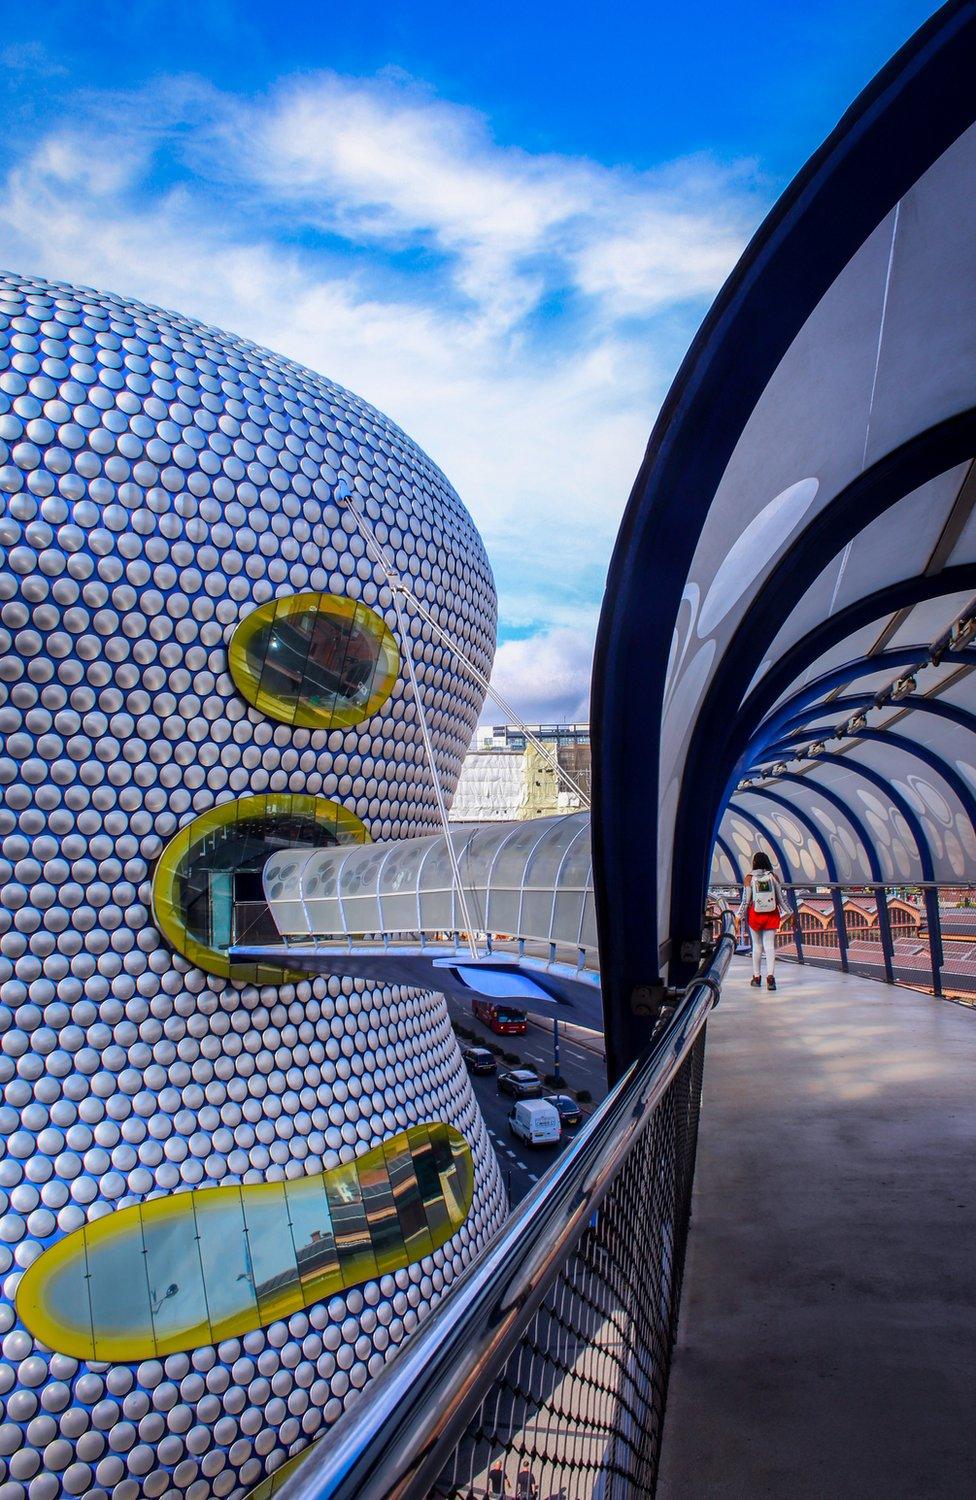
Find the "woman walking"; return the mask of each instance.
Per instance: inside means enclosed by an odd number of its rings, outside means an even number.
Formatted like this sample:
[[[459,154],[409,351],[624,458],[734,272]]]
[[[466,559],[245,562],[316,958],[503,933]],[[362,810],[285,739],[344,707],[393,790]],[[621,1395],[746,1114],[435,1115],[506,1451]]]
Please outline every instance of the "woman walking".
[[[760,850],[754,856],[751,872],[745,878],[742,900],[735,919],[737,937],[741,927],[742,919],[747,916],[752,943],[753,987],[761,987],[761,960],[765,957],[767,990],[776,990],[775,971],[775,936],[780,927],[782,918],[788,911],[780,881],[774,873],[768,856]]]

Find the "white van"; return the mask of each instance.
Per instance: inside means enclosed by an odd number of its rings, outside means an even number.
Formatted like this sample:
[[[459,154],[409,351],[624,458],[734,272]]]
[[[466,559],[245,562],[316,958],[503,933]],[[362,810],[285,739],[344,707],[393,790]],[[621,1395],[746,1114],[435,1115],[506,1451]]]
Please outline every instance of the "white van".
[[[561,1124],[557,1107],[542,1099],[525,1099],[516,1102],[508,1117],[510,1131],[529,1145],[549,1145],[558,1143],[561,1135]]]

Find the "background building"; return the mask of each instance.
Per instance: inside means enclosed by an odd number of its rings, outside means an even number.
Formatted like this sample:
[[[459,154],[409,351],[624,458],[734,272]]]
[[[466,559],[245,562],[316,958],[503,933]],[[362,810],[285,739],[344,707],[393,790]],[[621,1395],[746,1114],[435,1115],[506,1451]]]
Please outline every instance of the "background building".
[[[477,732],[476,743],[465,756],[451,812],[452,821],[508,821],[577,811],[586,805],[558,776],[546,756],[527,738],[525,726],[504,725]],[[588,802],[591,777],[591,757],[588,725],[534,725],[527,728],[571,777]]]

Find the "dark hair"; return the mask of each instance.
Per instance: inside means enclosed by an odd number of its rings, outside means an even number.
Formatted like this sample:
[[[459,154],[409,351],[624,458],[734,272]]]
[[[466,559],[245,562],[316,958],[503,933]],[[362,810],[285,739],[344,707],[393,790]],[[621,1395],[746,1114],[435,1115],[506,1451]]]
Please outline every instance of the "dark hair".
[[[768,855],[764,851],[759,851],[754,854],[752,865],[752,870],[772,871],[772,866]]]

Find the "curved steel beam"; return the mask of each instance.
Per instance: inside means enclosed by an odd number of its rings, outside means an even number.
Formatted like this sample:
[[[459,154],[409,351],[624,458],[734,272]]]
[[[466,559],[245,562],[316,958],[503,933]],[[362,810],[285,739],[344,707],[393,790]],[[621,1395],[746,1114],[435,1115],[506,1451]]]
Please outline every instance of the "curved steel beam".
[[[770,846],[774,852],[786,879],[792,882],[792,870],[776,835],[771,833],[757,816],[741,806],[736,806],[732,811],[753,827]]]
[[[854,602],[821,622],[786,651],[770,667],[742,705],[742,714],[753,722],[759,722],[788,689],[808,668],[810,664],[859,630],[884,616],[943,595],[976,591],[976,563],[967,563],[948,568],[933,576],[922,575],[900,580]]]
[[[810,584],[849,541],[899,501],[927,481],[969,459],[976,450],[976,408],[969,408],[914,436],[867,469],[822,508],[768,575],[734,634],[710,682],[689,742],[675,824],[671,911],[671,942],[683,943],[685,930],[692,931],[707,872],[702,842],[710,852],[720,810],[738,777],[735,769],[759,726],[744,719],[741,710],[744,696],[760,665],[763,653]],[[897,657],[896,653],[879,653],[878,659]]]
[[[860,741],[864,741],[892,746],[927,766],[939,776],[953,792],[976,829],[976,796],[959,772],[935,751],[893,731],[865,728],[855,737]],[[837,759],[852,768],[862,769],[861,763],[838,755]],[[823,754],[814,758],[816,763],[826,759]],[[778,744],[788,749],[788,741],[784,740]],[[773,752],[780,747],[770,747]]]
[[[976,735],[976,713],[942,699],[915,694],[911,698],[883,705],[880,711],[895,712],[923,712],[945,719]],[[802,711],[785,726],[789,730],[800,729],[804,734],[823,739],[832,737],[822,730],[805,726],[805,721],[810,717],[818,717],[829,709],[832,715],[836,712],[838,721],[875,706],[875,694],[855,694],[830,700],[822,705],[813,705]]]
[[[772,713],[760,724],[744,751],[733,774],[736,781],[749,772],[742,767],[755,763],[756,756],[764,753],[793,715],[816,704],[818,700],[833,690],[870,673],[894,671],[906,666],[918,667],[929,659],[930,646],[913,645],[854,659],[823,674],[809,683]],[[954,664],[976,666],[976,649],[967,649],[952,654]]]

